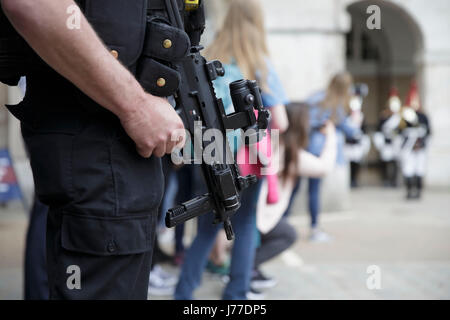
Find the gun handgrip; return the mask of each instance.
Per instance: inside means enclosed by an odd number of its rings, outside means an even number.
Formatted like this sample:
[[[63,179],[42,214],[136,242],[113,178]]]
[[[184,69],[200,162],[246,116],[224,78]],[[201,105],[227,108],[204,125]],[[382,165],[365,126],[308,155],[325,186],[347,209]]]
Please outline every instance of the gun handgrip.
[[[231,241],[232,240],[234,239],[234,232],[231,223],[229,219],[226,219],[224,222],[224,228],[227,239]]]
[[[210,197],[207,193],[206,195],[200,196],[186,202],[174,208],[168,210],[166,214],[165,221],[167,227],[170,228],[196,217],[207,213],[213,210]]]

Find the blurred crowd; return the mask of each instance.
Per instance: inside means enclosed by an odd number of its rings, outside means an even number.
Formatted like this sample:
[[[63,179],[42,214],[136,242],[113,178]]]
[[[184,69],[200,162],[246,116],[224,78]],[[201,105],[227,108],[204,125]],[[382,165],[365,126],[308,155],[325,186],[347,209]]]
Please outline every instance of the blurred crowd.
[[[175,231],[174,257],[169,256],[158,248],[155,254],[153,271],[150,276],[149,294],[173,296],[177,299],[192,299],[194,292],[201,284],[202,275],[205,270],[221,277],[225,285],[223,293],[223,299],[258,299],[263,297],[262,291],[276,285],[276,278],[263,274],[261,266],[290,247],[297,240],[297,231],[288,221],[293,208],[293,203],[302,183],[308,183],[308,207],[310,215],[310,241],[319,242],[328,241],[332,238],[319,227],[321,184],[322,178],[338,167],[350,166],[351,187],[357,187],[360,169],[373,144],[380,155],[385,186],[397,186],[399,167],[405,180],[408,199],[420,197],[425,173],[427,140],[430,133],[430,126],[421,106],[417,85],[413,83],[403,104],[396,89],[392,89],[385,108],[381,115],[377,132],[370,134],[366,131],[362,108],[365,97],[369,94],[367,85],[354,83],[351,75],[344,71],[336,74],[322,91],[313,93],[303,102],[290,102],[268,54],[262,11],[257,1],[234,0],[231,4],[222,28],[206,52],[208,59],[217,59],[225,63],[226,75],[215,83],[217,95],[222,99],[229,112],[233,110],[227,87],[233,81],[243,78],[258,79],[262,92],[264,106],[272,112],[272,121],[268,137],[273,130],[280,131],[279,141],[263,141],[258,144],[272,143],[271,160],[280,162],[276,174],[260,175],[258,170],[262,163],[251,165],[239,160],[242,174],[256,174],[259,178],[259,183],[244,191],[241,207],[231,221],[235,227],[236,238],[232,244],[228,243],[219,226],[213,226],[213,215],[200,216],[197,223],[197,234],[187,248],[183,242],[184,226],[178,226]],[[165,198],[161,210],[162,215],[170,206],[188,200],[205,191],[199,168],[192,165],[174,169],[166,160],[167,178]],[[169,260],[181,268],[177,278],[166,273],[159,265]],[[247,154],[253,152],[251,147],[241,146],[236,152],[237,159],[246,159]],[[162,225],[159,233],[162,237],[167,232]]]
[[[205,51],[206,58],[223,61],[226,71],[225,76],[214,81],[216,93],[223,101],[227,112],[234,112],[228,87],[231,82],[240,79],[257,79],[261,88],[264,107],[270,110],[272,118],[268,135],[259,144],[273,145],[270,153],[261,155],[257,148],[242,145],[234,151],[237,159],[246,159],[250,153],[257,152],[258,164],[240,164],[241,174],[257,174],[258,182],[243,192],[241,207],[232,218],[235,235],[234,242],[227,241],[220,225],[213,225],[213,213],[197,218],[195,238],[186,244],[184,225],[177,226],[174,231],[173,248],[169,251],[160,247],[170,233],[164,224],[164,213],[174,206],[206,192],[199,165],[174,166],[169,157],[163,158],[165,177],[165,194],[160,209],[160,218],[150,277],[149,294],[178,299],[193,299],[195,291],[200,285],[204,271],[217,275],[224,282],[223,299],[262,299],[264,291],[277,285],[276,275],[266,275],[262,270],[263,265],[293,245],[297,238],[297,231],[288,220],[294,209],[294,200],[303,184],[307,184],[308,206],[310,217],[309,240],[315,242],[331,241],[331,236],[320,228],[321,188],[323,178],[334,170],[350,167],[351,186],[357,188],[361,169],[373,145],[377,151],[382,165],[384,185],[399,186],[398,177],[403,176],[407,199],[420,198],[424,183],[427,145],[431,130],[427,117],[421,105],[417,84],[413,83],[405,100],[401,101],[397,89],[392,89],[380,118],[377,132],[367,132],[362,106],[369,90],[366,84],[355,84],[349,72],[342,71],[331,78],[327,87],[313,93],[303,101],[290,101],[284,90],[268,52],[262,10],[258,0],[232,0],[222,27],[211,44]],[[40,245],[36,240],[27,242],[26,298],[45,299],[45,268],[30,267],[45,265],[45,234]],[[45,225],[45,208],[36,202],[28,236],[29,240],[39,238],[39,226]],[[279,170],[263,176],[260,169],[267,159],[280,162],[275,165]],[[169,263],[179,267],[179,275],[168,273],[163,266]],[[277,130],[279,139],[270,139],[272,130]]]

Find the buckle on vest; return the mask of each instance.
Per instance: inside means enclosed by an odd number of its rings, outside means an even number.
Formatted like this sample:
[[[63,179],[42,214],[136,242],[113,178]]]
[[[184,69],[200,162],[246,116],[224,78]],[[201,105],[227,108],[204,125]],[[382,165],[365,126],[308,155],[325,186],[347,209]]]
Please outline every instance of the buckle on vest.
[[[199,0],[185,0],[185,9],[186,11],[190,11],[198,9],[199,5]]]

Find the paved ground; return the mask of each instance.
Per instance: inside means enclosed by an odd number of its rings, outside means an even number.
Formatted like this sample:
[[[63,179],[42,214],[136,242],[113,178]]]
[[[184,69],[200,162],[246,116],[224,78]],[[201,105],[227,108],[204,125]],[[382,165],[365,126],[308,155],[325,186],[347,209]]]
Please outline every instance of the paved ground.
[[[27,218],[21,205],[14,204],[7,208],[0,208],[0,300],[9,299],[22,299],[23,295],[23,256],[25,240],[25,235],[27,224]]]
[[[266,298],[273,299],[450,299],[450,191],[436,190],[429,190],[422,201],[408,202],[403,201],[403,192],[374,188],[364,188],[352,193],[352,210],[347,212],[331,213],[323,214],[321,227],[334,237],[332,242],[320,244],[307,242],[308,218],[299,207],[291,222],[299,229],[300,239],[291,250],[264,266],[265,272],[278,278],[279,284],[273,289],[266,292]],[[18,205],[8,209],[0,209],[0,299],[20,299],[22,295],[22,260],[26,220],[26,216]],[[220,281],[206,274],[203,285],[196,293],[196,297],[206,299],[218,299],[224,286]],[[368,290],[366,283],[368,278],[367,267],[377,265],[381,273],[381,290]]]

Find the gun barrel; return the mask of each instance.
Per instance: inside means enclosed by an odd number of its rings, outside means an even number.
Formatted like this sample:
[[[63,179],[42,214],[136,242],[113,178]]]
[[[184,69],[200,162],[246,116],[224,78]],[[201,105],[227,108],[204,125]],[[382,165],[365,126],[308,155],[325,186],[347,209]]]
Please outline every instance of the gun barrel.
[[[170,228],[196,217],[207,213],[213,211],[213,206],[211,202],[211,198],[208,193],[207,195],[200,196],[186,202],[174,208],[168,210],[166,214],[165,221],[167,227]]]

